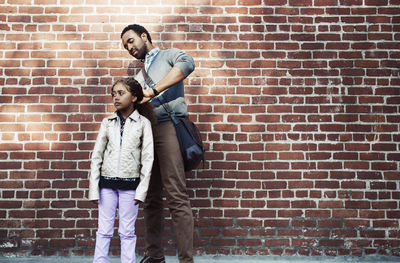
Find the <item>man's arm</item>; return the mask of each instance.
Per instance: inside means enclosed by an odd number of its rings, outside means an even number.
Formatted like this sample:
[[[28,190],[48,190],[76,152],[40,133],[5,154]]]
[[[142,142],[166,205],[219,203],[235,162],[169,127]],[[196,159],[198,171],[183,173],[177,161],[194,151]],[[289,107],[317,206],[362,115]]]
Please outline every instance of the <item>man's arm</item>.
[[[183,73],[179,67],[175,66],[174,66],[167,75],[158,82],[158,83],[153,87],[160,93],[168,88],[181,81],[185,78]],[[155,95],[153,90],[151,89],[145,89],[147,90],[143,90],[144,96],[143,100],[140,102],[143,103],[150,101]]]
[[[188,54],[178,49],[172,49],[170,53],[171,55],[167,58],[168,62],[173,66],[166,76],[164,76],[154,87],[158,93],[160,93],[179,82],[182,81],[190,74],[194,71],[195,66],[193,58]],[[146,102],[152,99],[155,95],[153,89],[143,90],[144,94],[144,99],[140,102],[142,103]]]

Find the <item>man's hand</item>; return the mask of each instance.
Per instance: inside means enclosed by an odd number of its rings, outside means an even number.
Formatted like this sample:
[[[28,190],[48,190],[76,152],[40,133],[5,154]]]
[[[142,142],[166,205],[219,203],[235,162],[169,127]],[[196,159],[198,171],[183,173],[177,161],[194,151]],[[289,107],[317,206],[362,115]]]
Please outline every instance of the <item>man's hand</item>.
[[[143,202],[139,200],[135,200],[134,204],[135,206],[140,204]]]
[[[144,97],[143,97],[142,101],[138,102],[141,104],[145,103],[151,100],[154,96],[154,91],[153,93],[152,89],[143,89],[143,93]]]
[[[157,88],[155,89],[160,93],[172,86],[181,81],[185,79],[183,72],[176,66],[174,66],[167,75],[156,84]],[[155,95],[152,89],[145,89],[147,90],[143,90],[144,97],[140,104],[142,104],[151,100]]]

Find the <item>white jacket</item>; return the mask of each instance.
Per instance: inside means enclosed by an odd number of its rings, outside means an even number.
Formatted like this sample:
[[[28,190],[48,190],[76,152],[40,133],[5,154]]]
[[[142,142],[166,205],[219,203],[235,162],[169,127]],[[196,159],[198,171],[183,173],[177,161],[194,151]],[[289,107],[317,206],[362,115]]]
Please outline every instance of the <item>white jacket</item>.
[[[99,185],[100,175],[108,177],[129,178],[136,178],[140,177],[140,182],[136,190],[135,199],[144,202],[146,197],[154,158],[153,137],[150,121],[135,110],[126,120],[122,137],[122,145],[120,145],[120,120],[115,112],[113,116],[103,119],[93,152],[91,164],[91,171],[89,183],[89,200],[99,200]]]

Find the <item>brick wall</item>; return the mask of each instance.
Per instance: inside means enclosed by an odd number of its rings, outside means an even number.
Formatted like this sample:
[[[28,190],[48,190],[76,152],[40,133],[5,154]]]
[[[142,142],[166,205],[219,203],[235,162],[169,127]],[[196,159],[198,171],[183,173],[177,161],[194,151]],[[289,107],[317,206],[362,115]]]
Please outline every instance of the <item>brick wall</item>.
[[[195,58],[197,69],[186,81],[186,98],[190,105],[191,118],[199,124],[207,149],[206,168],[187,174],[195,221],[195,245],[197,254],[337,256],[400,255],[399,114],[400,0],[68,0],[0,0],[0,111],[0,243],[1,255],[92,256],[97,220],[97,209],[86,199],[88,183],[89,156],[102,118],[114,110],[107,90],[115,80],[135,73],[140,65],[122,49],[119,34],[125,25],[136,22],[148,27],[156,44],[162,48],[176,47],[185,50]],[[168,256],[175,254],[171,224],[167,222],[165,242]],[[141,216],[137,221],[138,251],[143,254],[143,220]],[[119,240],[117,234],[112,242],[112,253],[117,256]]]

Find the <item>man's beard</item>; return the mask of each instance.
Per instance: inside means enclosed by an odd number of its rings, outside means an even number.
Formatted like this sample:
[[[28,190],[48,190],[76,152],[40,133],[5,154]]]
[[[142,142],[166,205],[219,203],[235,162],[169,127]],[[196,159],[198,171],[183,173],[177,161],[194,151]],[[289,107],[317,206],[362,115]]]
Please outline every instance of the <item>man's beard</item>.
[[[143,62],[146,56],[147,52],[147,46],[145,45],[143,45],[142,48],[141,48],[138,50],[136,55],[135,58],[142,61]]]

